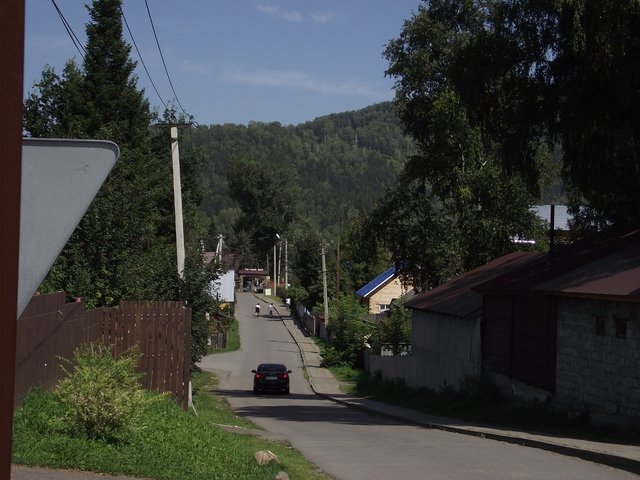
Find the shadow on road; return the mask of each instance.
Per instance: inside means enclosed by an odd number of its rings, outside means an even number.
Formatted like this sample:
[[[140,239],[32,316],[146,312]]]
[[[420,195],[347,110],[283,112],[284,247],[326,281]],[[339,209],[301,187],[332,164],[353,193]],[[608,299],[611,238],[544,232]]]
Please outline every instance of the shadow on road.
[[[269,418],[287,421],[312,422],[325,422],[356,425],[400,425],[400,422],[366,413],[355,409],[350,409],[332,402],[320,399],[314,394],[300,394],[294,393],[287,395],[276,393],[267,393],[253,394],[251,390],[228,390],[218,389],[219,393],[227,397],[234,397],[239,398],[254,397],[260,404],[240,407],[234,410],[237,415],[256,418]],[[271,403],[276,399],[283,401],[276,404]],[[263,399],[269,402],[259,402]]]

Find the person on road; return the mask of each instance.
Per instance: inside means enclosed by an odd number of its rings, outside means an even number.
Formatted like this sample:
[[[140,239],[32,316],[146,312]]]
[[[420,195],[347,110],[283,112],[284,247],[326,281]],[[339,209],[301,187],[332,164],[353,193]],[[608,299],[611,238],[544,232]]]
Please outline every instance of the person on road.
[[[269,315],[272,316],[273,316],[273,303],[269,303],[268,307],[269,311]]]
[[[260,305],[258,302],[255,307],[255,316],[259,316],[260,312]]]

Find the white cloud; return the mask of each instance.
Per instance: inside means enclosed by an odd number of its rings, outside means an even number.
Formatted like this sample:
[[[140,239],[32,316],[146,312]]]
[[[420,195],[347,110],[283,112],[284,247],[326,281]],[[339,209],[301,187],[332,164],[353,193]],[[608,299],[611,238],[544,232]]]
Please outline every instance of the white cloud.
[[[283,10],[278,5],[268,4],[256,5],[256,9],[261,12],[271,16],[277,18],[290,22],[294,22],[298,23],[305,22],[310,22],[318,24],[324,24],[330,22],[335,16],[335,12],[312,12],[308,16],[297,10]]]
[[[313,12],[315,13],[311,13],[311,19],[312,19],[314,23],[321,24],[329,23],[335,17],[335,13],[333,12]]]
[[[25,39],[25,43],[28,44],[28,47],[33,49],[62,50],[69,49],[71,42],[67,37],[36,35],[28,35]]]
[[[262,12],[274,17],[282,19],[286,21],[293,22],[302,22],[304,18],[301,12],[293,10],[289,11],[282,10],[279,6],[273,5],[258,5],[256,7],[258,11]]]
[[[209,64],[202,62],[194,62],[190,60],[181,60],[178,64],[180,71],[198,74],[202,75],[206,75],[211,72],[211,68]]]
[[[362,83],[354,80],[332,82],[324,80],[317,79],[306,73],[294,70],[287,71],[266,71],[244,72],[235,71],[227,72],[222,75],[222,79],[229,82],[280,88],[294,88],[326,94],[357,95],[378,99],[387,99],[391,96],[389,92],[384,93],[377,91]]]

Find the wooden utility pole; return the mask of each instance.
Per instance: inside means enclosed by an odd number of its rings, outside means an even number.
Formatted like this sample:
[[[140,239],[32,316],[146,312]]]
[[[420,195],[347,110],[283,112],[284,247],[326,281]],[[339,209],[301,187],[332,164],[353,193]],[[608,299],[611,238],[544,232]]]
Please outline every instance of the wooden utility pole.
[[[328,327],[329,317],[328,303],[327,282],[327,276],[325,256],[325,249],[324,245],[325,244],[321,245],[322,267],[323,287],[324,311],[325,327]]]
[[[277,282],[277,286],[280,286],[282,274],[282,268],[281,270],[282,264],[282,241],[280,241],[278,247],[278,267],[277,272],[278,270]]]
[[[2,334],[0,338],[0,370],[2,381],[0,385],[0,479],[6,480],[10,478],[11,465],[12,429],[14,398],[18,287],[21,178],[22,126],[23,67],[24,57],[24,27],[25,9],[24,0],[3,0],[0,17],[0,44],[5,45],[0,50],[0,109],[0,143],[3,148],[2,173],[0,177],[0,217],[2,221],[0,232],[0,317],[2,324]]]
[[[340,244],[338,241],[337,245],[336,254],[336,300],[339,299],[340,293]]]
[[[287,289],[289,284],[288,283],[288,245],[286,237],[284,241],[285,243],[285,269],[284,278],[285,286],[284,284],[285,290]]]

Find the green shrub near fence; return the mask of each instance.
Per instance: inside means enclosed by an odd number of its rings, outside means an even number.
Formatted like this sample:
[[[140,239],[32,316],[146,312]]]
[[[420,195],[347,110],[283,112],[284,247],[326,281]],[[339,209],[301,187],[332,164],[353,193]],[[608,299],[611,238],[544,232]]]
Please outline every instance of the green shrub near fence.
[[[141,356],[135,347],[129,349],[114,358],[112,352],[114,347],[98,343],[88,343],[80,346],[75,350],[72,360],[62,359],[67,365],[60,365],[66,376],[58,385],[54,393],[62,408],[62,415],[60,420],[72,434],[85,436],[89,439],[99,439],[111,443],[123,440],[135,430],[141,414],[151,401],[151,397],[145,392],[139,382],[143,374],[135,372]]]

